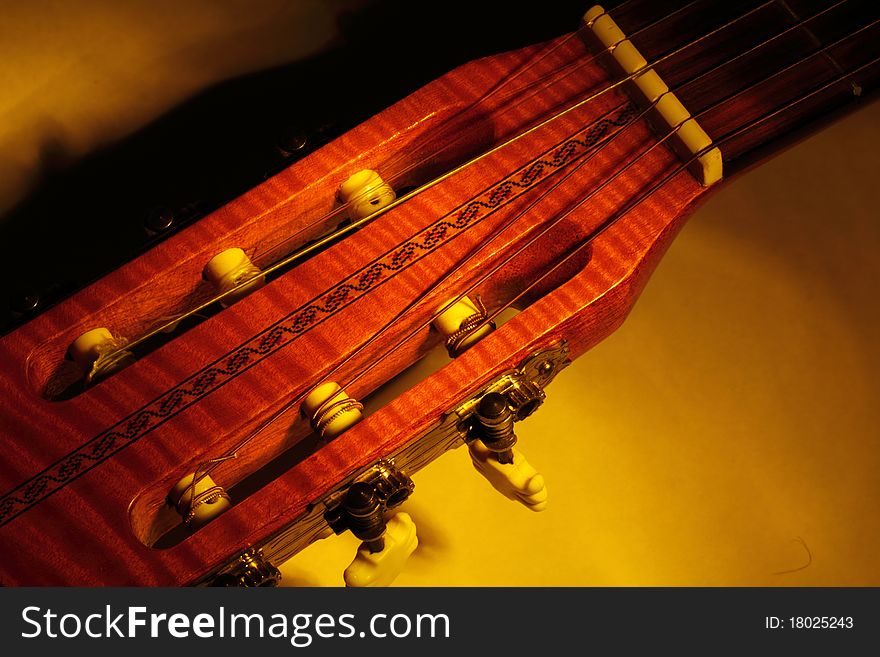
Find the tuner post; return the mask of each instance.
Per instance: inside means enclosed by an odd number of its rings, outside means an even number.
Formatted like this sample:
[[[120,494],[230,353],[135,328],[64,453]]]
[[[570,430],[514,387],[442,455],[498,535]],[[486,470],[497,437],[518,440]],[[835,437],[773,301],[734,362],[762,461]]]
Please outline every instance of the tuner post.
[[[100,327],[85,332],[75,339],[68,348],[67,356],[79,366],[85,376],[86,383],[92,383],[120,370],[129,365],[135,361],[134,354],[123,347],[128,343],[125,339],[115,337],[106,327]]]
[[[514,458],[512,449],[517,440],[514,430],[514,416],[511,410],[506,397],[502,394],[497,392],[490,392],[483,396],[476,410],[476,420],[478,427],[479,437],[487,448],[493,453],[497,461],[502,464],[512,464]]]
[[[203,474],[197,478],[195,473],[190,473],[181,478],[172,489],[168,496],[168,501],[175,509],[182,518],[185,525],[192,531],[199,529],[231,508],[231,498],[224,488],[216,484],[209,474]]]
[[[335,382],[330,381],[315,387],[304,399],[301,406],[301,411],[304,416],[309,419],[313,428],[323,439],[328,440],[335,438],[359,422],[363,417],[363,405],[355,399],[349,396],[346,391]]]
[[[464,296],[457,300],[449,299],[438,307],[435,312],[439,312],[432,322],[435,329],[446,338],[445,346],[450,357],[455,358],[495,330],[495,323],[487,321],[488,315],[485,307],[478,296],[473,300],[468,296]]]
[[[383,506],[376,493],[374,487],[365,482],[359,482],[352,485],[348,490],[344,504],[345,511],[349,519],[349,529],[358,539],[362,540],[370,552],[374,553],[382,551],[385,546],[383,537],[386,529]]]
[[[378,172],[369,169],[365,169],[355,173],[347,179],[339,186],[338,195],[340,201],[349,206],[349,219],[354,220],[363,219],[396,201],[396,194],[392,187],[382,179]]]
[[[265,283],[265,277],[262,272],[251,260],[242,248],[234,247],[225,250],[217,254],[205,265],[202,275],[203,279],[210,282],[218,292],[224,295],[220,302],[223,307],[228,307]]]

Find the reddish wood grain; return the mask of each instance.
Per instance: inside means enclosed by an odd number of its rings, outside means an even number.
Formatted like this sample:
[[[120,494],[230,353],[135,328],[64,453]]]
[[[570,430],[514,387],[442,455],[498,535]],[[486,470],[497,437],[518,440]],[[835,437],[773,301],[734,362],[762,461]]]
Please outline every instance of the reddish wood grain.
[[[657,180],[675,170],[679,163],[662,147],[639,159],[652,138],[641,123],[625,129],[570,179],[483,250],[485,243],[551,184],[526,184],[518,173],[538,161],[553,161],[573,138],[588,136],[598,118],[624,113],[627,100],[612,92],[479,161],[379,217],[370,225],[71,400],[51,401],[43,396],[71,340],[88,328],[105,325],[119,335],[133,335],[208,294],[199,278],[205,261],[222,249],[236,245],[258,254],[332,209],[336,186],[355,170],[372,167],[403,184],[464,161],[479,148],[498,143],[606,84],[603,71],[591,61],[580,42],[570,35],[548,44],[481,60],[455,70],[26,325],[0,340],[3,448],[1,467],[0,578],[4,584],[173,585],[195,582],[243,548],[261,541],[302,513],[347,475],[397,450],[423,432],[464,395],[537,350],[565,338],[576,357],[613,331],[624,319],[662,253],[704,191],[686,172],[679,174],[592,242],[588,260],[531,298],[522,313],[447,366],[328,445],[303,456],[309,429],[294,411],[270,427],[236,459],[224,462],[212,476],[228,490],[275,459],[286,459],[283,474],[236,504],[227,514],[171,548],[148,547],[177,520],[162,507],[172,483],[204,461],[220,455],[265,418],[318,382],[414,299],[425,293],[466,257],[467,263],[368,348],[332,376],[345,382],[375,362],[388,347],[425,322],[434,308],[499,262],[548,222],[587,195],[628,161],[639,163],[577,210],[548,235],[477,289],[492,309],[504,304]],[[424,328],[400,350],[368,371],[349,392],[360,399],[426,353],[440,338]],[[439,229],[463,216],[469,204],[482,203],[480,219],[463,230]],[[300,333],[287,326],[312,306],[324,308],[345,288],[345,303],[315,311]],[[481,199],[501,189],[516,189],[497,209]],[[576,165],[544,165],[552,183]],[[415,241],[425,231],[438,231],[437,244]],[[395,257],[407,244],[415,244],[398,268]],[[421,164],[423,156],[443,148],[436,160]],[[505,91],[479,100],[507,80]],[[119,451],[97,458],[106,444]],[[366,274],[383,262],[375,282]]]

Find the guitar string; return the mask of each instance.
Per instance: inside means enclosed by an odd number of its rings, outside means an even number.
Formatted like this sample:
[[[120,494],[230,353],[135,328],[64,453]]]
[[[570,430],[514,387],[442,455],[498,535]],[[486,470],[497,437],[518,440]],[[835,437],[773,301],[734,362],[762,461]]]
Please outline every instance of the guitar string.
[[[587,53],[587,57],[581,57],[565,65],[562,69],[558,69],[537,78],[516,89],[509,90],[497,99],[500,104],[515,96],[518,104],[511,107],[505,107],[505,111],[512,109],[522,102],[534,96],[549,85],[555,85],[595,60],[602,53]],[[500,94],[509,86],[509,82],[532,68],[578,35],[576,30],[548,50],[536,61],[531,61],[526,68],[516,72],[512,78],[506,78],[503,84],[498,85],[472,105],[460,111],[445,123],[449,124],[460,116],[472,112],[492,94]],[[634,30],[627,38],[635,38],[689,8],[705,0],[692,0],[684,5]],[[452,148],[459,140],[455,140],[445,143],[442,148],[428,156],[436,157],[445,151]],[[397,176],[402,176],[423,164],[425,159],[408,167]],[[610,11],[618,12],[635,0],[628,0]],[[534,93],[523,99],[522,92],[537,86]],[[430,138],[435,141],[443,141],[447,131]],[[564,71],[574,66],[574,70]]]
[[[409,200],[415,196],[446,180],[455,174],[536,131],[548,124],[577,109],[630,81],[654,66],[658,65],[730,27],[742,20],[774,4],[778,0],[766,0],[759,5],[752,8],[693,40],[665,53],[631,74],[579,100],[556,113],[482,153],[411,191],[368,216],[352,223],[282,259],[264,270],[262,275],[266,275],[306,257],[329,243],[350,233]],[[626,37],[597,53],[588,54],[589,61],[594,61],[597,57],[611,53],[624,42],[636,34],[661,22],[678,11],[678,10],[646,26],[629,37]],[[247,285],[253,279],[243,279],[238,285],[223,294],[232,294],[235,290]],[[210,303],[223,297],[218,294]],[[300,231],[287,239],[299,236]],[[688,3],[683,9],[695,3]],[[593,19],[594,23],[601,15]]]
[[[317,239],[262,270],[258,276],[244,277],[235,285],[214,295],[187,311],[159,323],[136,338],[129,339],[115,348],[106,352],[103,358],[110,359],[116,357],[122,350],[130,350],[161,333],[173,331],[180,322],[198,314],[214,304],[230,297],[261,276],[266,276],[306,258],[327,245],[340,239],[421,193],[437,185],[470,166],[540,129],[546,125],[570,113],[640,75],[651,68],[700,43],[753,14],[773,4],[776,0],[768,0],[690,42],[671,50],[627,76],[618,80],[562,109],[558,112],[482,153],[411,191],[366,217],[352,222],[329,235]],[[295,238],[313,226],[322,223],[340,210],[336,209],[317,221],[294,233],[289,239]],[[624,39],[590,56],[591,60],[604,54],[611,53],[628,38]]]
[[[585,58],[580,58],[564,65],[553,73],[551,84],[558,84],[580,71],[595,59],[595,55]],[[647,29],[652,28],[668,20],[677,14],[705,0],[694,0],[659,18],[642,28],[631,33],[627,33],[627,39],[631,40],[637,37]],[[540,93],[545,89],[541,85],[544,80],[536,79],[523,88],[534,88],[533,92],[527,96],[516,99],[516,106]],[[509,91],[504,99],[510,98],[518,92]],[[617,12],[620,8],[613,8],[603,13],[608,14],[613,11]],[[594,23],[601,15],[593,19]]]
[[[283,406],[253,431],[247,435],[232,448],[225,453],[223,457],[220,457],[220,460],[214,459],[209,468],[204,472],[207,474],[214,469],[220,461],[235,457],[235,453],[245,446],[270,425],[302,401],[302,400],[313,388],[311,388],[302,394],[298,396]],[[436,313],[434,317],[416,330],[416,332],[423,330],[430,325],[431,321],[453,304],[465,296],[483,280],[489,276],[486,276],[477,283],[471,286],[455,300],[449,303],[442,309]],[[373,366],[392,353],[401,346],[401,344],[412,337],[412,333],[404,338],[401,342],[393,346],[391,350],[380,356],[375,360],[373,362]],[[780,71],[775,72],[771,77],[778,75],[792,67],[800,64],[819,53],[813,52],[790,66]],[[340,363],[323,377],[322,380],[326,380],[331,376],[355,354],[352,354],[345,360]],[[689,81],[685,84],[688,84],[701,77],[708,74],[717,69],[720,65],[702,73],[696,78]],[[346,383],[342,388],[350,387],[352,383],[361,377],[366,372],[363,372],[351,381]],[[825,47],[824,49],[832,48],[840,42],[838,41]],[[747,88],[750,88],[767,80],[763,80],[754,83]],[[523,249],[519,249],[512,257],[514,257],[520,253]],[[841,41],[852,36],[853,35],[849,35],[840,40]],[[622,130],[614,134],[616,135],[629,126],[625,126]],[[538,238],[546,232],[547,231],[542,231]],[[493,272],[497,271],[501,267],[497,267]],[[510,258],[509,258],[504,262],[509,262]],[[708,108],[703,112],[707,111],[712,108]],[[770,41],[773,39],[769,39],[765,43]],[[659,98],[653,102],[658,102]],[[387,329],[387,325],[383,330]],[[607,183],[602,187],[607,186]],[[859,29],[856,33],[860,31]]]
[[[111,360],[161,333],[173,332],[179,323],[193,316],[199,316],[205,310],[251,284],[256,279],[263,277],[306,257],[330,241],[340,238],[349,231],[336,230],[332,234],[322,237],[320,244],[309,244],[294,253],[279,256],[270,266],[244,275],[238,275],[234,284],[226,287],[186,311],[157,318],[152,327],[137,337],[121,341],[115,348],[108,350],[102,359],[102,363]],[[335,220],[337,223],[348,218],[346,211],[352,206],[346,201],[282,240],[263,249],[260,257],[264,258],[275,251],[283,250],[288,243],[302,237],[307,231]],[[474,109],[513,80],[520,76],[577,35],[573,33],[537,56],[538,61],[528,60],[512,76],[501,80],[470,106],[464,107],[443,123],[449,122]],[[443,150],[426,156],[402,172],[397,173],[387,181],[391,184],[411,170],[423,165]],[[392,208],[381,209],[362,219],[351,230],[361,227]],[[418,187],[399,200],[407,200],[428,188]],[[256,216],[256,220],[276,209],[277,205]],[[249,250],[248,257],[256,259],[255,250]],[[627,0],[626,5],[633,0]]]
[[[575,249],[521,292],[518,296],[523,296],[536,287],[545,279],[551,276],[579,252],[631,211],[685,171],[691,165],[715,148],[719,148],[728,142],[737,138],[795,106],[832,87],[846,82],[863,70],[880,63],[880,57],[877,57],[856,68],[842,74],[819,87],[754,120],[725,135],[694,154],[690,159],[681,163],[664,177],[642,193],[633,201],[607,219],[587,236],[581,242]],[[295,542],[295,538],[285,542],[277,543],[276,553],[281,553]],[[506,308],[497,311],[483,321],[482,327],[486,325]]]
[[[136,338],[118,341],[114,348],[109,349],[102,355],[102,362],[111,361],[127,352],[160,333],[173,332],[179,323],[193,316],[199,316],[202,311],[251,284],[255,280],[275,271],[276,266],[260,270],[252,267],[250,272],[243,274],[237,272],[234,284],[226,286],[214,295],[185,311],[157,318],[152,327]],[[465,113],[473,110],[568,42],[577,33],[572,33],[559,42],[523,62],[511,76],[502,79],[469,105],[461,109],[448,119],[444,120],[444,124],[449,123]],[[283,249],[286,244],[298,238],[311,229],[329,222],[335,217],[338,221],[347,218],[346,211],[353,203],[344,202],[281,241],[264,248],[260,257],[266,258],[266,254]],[[276,261],[275,265],[286,266],[296,261],[297,254],[289,254],[284,262]],[[427,155],[409,168],[417,168],[436,156],[440,152]],[[277,205],[256,216],[256,220],[277,208]],[[247,253],[249,258],[256,259],[256,251],[250,248]],[[408,169],[388,180],[389,184],[406,173]],[[370,220],[379,216],[380,211],[370,214]],[[623,5],[629,4],[634,0],[627,0]],[[421,190],[413,190],[414,194]]]
[[[838,40],[812,52],[799,60],[763,79],[754,82],[695,114],[691,118],[697,120],[709,112],[739,95],[743,94],[768,81],[800,65],[818,55],[839,45],[844,41],[873,26],[875,24],[870,24]],[[801,23],[790,27],[771,38],[741,53],[734,57],[714,66],[683,82],[675,89],[663,93],[648,106],[645,112],[651,110],[667,93],[678,92],[703,78],[716,72],[727,66],[731,63],[744,57],[796,28],[801,28]],[[434,315],[426,322],[404,338],[403,343],[428,327],[440,315],[453,305],[460,301],[477,287],[489,278],[486,276],[473,285],[469,286],[464,293],[459,294],[455,299],[444,305],[442,309],[435,311]],[[582,205],[598,192],[601,188],[581,199],[578,204],[567,212],[566,216]],[[493,272],[494,273],[509,264],[523,249],[517,251],[500,264]],[[532,209],[536,203],[544,198],[551,191],[556,187],[553,187],[517,216],[522,216]],[[330,377],[342,366],[351,359],[355,352],[325,376]],[[390,326],[386,325],[379,333],[371,337],[370,341],[375,341]],[[615,136],[643,117],[641,115],[634,118],[632,122],[623,127]],[[840,0],[837,4],[807,20],[815,19],[821,14],[848,0]],[[359,375],[347,382],[343,388],[356,382],[363,374]],[[447,273],[441,283],[457,272],[453,271]],[[436,291],[435,286],[423,294],[428,295]],[[543,236],[543,232],[533,239],[536,240]],[[509,304],[500,310],[504,311],[511,306]],[[380,359],[386,357],[391,354],[383,354]],[[554,225],[566,217],[562,216]],[[488,323],[484,321],[480,324],[484,326]],[[567,176],[558,182],[564,182]],[[499,313],[495,313],[492,317],[493,319]],[[608,180],[602,186],[607,186]],[[403,345],[394,345],[398,348]],[[527,246],[532,244],[531,240]],[[567,175],[571,175],[573,171]]]
[[[767,0],[715,28],[709,32],[664,54],[633,73],[591,94],[534,125],[503,141],[497,145],[411,191],[368,216],[351,224],[287,257],[264,271],[264,275],[305,257],[324,245],[353,231],[419,194],[442,182],[458,172],[539,129],[564,115],[581,107],[638,76],[646,70],[660,64],[758,12],[775,4],[778,0]],[[596,53],[588,53],[587,61],[593,61],[604,54],[610,54],[622,43],[655,26],[684,9],[704,0],[695,0],[686,5],[641,28],[629,36],[603,50]],[[244,287],[250,281],[242,280],[237,287]],[[604,12],[592,20],[591,23],[608,13]],[[294,239],[300,233],[296,233],[286,240]],[[412,167],[419,166],[428,160],[423,160]],[[629,0],[621,6],[629,4]],[[568,37],[576,36],[576,32]],[[229,293],[234,292],[234,287]]]
[[[521,298],[562,267],[582,249],[611,227],[622,217],[681,172],[683,168],[679,167],[665,178],[650,188],[636,200],[604,222],[590,233],[575,249],[529,285],[505,305],[486,317],[475,330],[490,323],[494,319]],[[836,85],[846,82],[864,69],[880,63],[880,56],[854,69],[841,73],[838,77],[765,115],[725,135],[684,163],[685,168],[697,160],[714,146],[720,146],[739,137],[761,124],[771,120],[791,108]],[[876,20],[873,25],[880,23]]]
[[[782,32],[772,36],[769,40],[760,43],[746,51],[738,54],[731,59],[726,61],[726,63],[736,60],[755,49],[792,31],[801,28],[807,23],[814,20],[848,2],[848,0],[838,0],[838,1],[810,16],[793,24]],[[576,73],[579,69],[590,62],[584,61],[577,61],[566,64],[566,67],[575,67],[574,69],[555,79],[553,83],[557,83]],[[666,20],[673,14],[670,14],[657,22],[661,22]],[[626,37],[631,40],[636,36],[636,34]],[[681,9],[685,9],[696,3],[691,3]],[[695,0],[699,2],[703,0]],[[535,92],[540,92],[540,89]]]
[[[409,340],[430,326],[433,321],[450,307],[466,296],[492,275],[509,264],[509,262],[540,238],[578,207],[584,204],[619,176],[621,171],[588,196],[584,198],[573,208],[523,245],[518,250],[481,278],[464,292],[438,310],[426,321],[404,337],[386,353],[371,361],[371,367],[390,355]],[[368,340],[330,370],[321,380],[327,380],[346,364],[363,351],[380,337],[398,320],[413,307],[432,294],[455,274],[475,254],[470,254],[458,265],[449,271],[430,288],[408,305],[377,333]],[[551,192],[592,159],[602,148],[598,148],[588,157],[580,162],[569,172],[537,198],[525,209],[515,216],[486,242],[476,249],[477,252],[485,248],[518,219],[530,211]],[[796,25],[789,28],[769,39],[738,55],[734,58],[712,67],[680,85],[679,90],[720,69],[737,59],[743,57],[795,28],[801,25]],[[641,115],[635,117],[632,121],[608,138],[609,141],[637,122],[669,92],[660,95]],[[776,72],[770,77],[752,84],[737,93],[742,93],[783,73],[791,67],[787,67]],[[365,375],[370,368],[368,368],[342,385],[342,389],[347,389]],[[308,390],[298,399],[293,400],[292,405],[294,406],[312,391],[314,387]],[[819,52],[814,52],[793,65],[798,65],[815,56]],[[324,409],[320,408],[315,411],[315,415],[322,413]],[[827,45],[825,49],[833,48],[837,43]],[[813,20],[820,14],[816,14],[808,20]],[[709,110],[715,106],[703,111],[701,115]],[[841,0],[836,6],[847,0]],[[486,326],[486,321],[481,323]],[[730,99],[726,97],[725,102]]]
[[[457,301],[459,301],[471,291],[499,270],[522,252],[536,240],[547,233],[554,226],[576,209],[599,192],[606,187],[626,170],[668,138],[674,134],[683,123],[678,125],[658,142],[654,143],[647,151],[639,154],[638,158],[616,173],[611,179],[607,180],[599,187],[573,207],[568,210],[564,215],[555,219],[537,235],[485,275],[476,283],[472,285],[456,299],[447,303],[444,307],[436,312],[432,318],[416,329],[401,340],[389,350],[372,361],[370,367],[372,367],[395,351],[414,335],[428,327],[434,319]],[[699,114],[691,118],[695,119],[718,106],[722,103],[729,102],[730,98],[743,93],[781,74],[790,69],[803,63],[828,49],[835,47],[845,40],[874,25],[877,21],[856,31],[851,34],[846,36],[841,39],[807,55],[799,60],[766,78],[752,83],[746,87],[727,97],[705,109]],[[266,421],[231,449],[220,459],[224,460],[235,457],[235,452],[239,451],[249,442],[268,426],[299,403],[314,387],[313,387],[287,404],[277,411]],[[680,85],[679,89],[696,81],[702,77],[710,74],[733,60],[727,60],[723,63],[715,66]],[[514,219],[520,217],[542,199],[553,189],[564,181],[569,176],[575,172],[571,171],[561,180],[543,194],[524,211],[518,214]],[[323,377],[322,380],[326,380],[341,367],[352,358],[363,350],[364,344],[357,351],[351,354]],[[369,367],[347,382],[341,387],[345,388],[350,386],[367,373]],[[410,305],[414,305],[435,290],[437,286],[434,286],[425,293]],[[629,123],[616,132],[607,139],[611,140],[633,124]],[[750,49],[752,51],[779,37],[781,33]],[[815,19],[818,15],[815,15],[798,24],[786,29],[783,33],[790,31],[804,22]],[[393,323],[393,321],[381,329],[380,333],[375,335],[367,344],[371,343]],[[645,111],[649,110],[659,101],[662,96],[672,92],[671,90],[666,92],[656,99]],[[215,458],[212,462],[212,467],[203,474],[208,474],[219,461]],[[491,318],[493,319],[502,311],[511,305],[509,304],[493,314]],[[448,279],[456,270],[447,273],[442,280]],[[745,56],[750,51],[746,51],[738,55],[735,59]],[[501,229],[506,229],[512,222],[512,221]],[[641,117],[641,115],[633,120],[638,121]],[[566,260],[570,258],[573,254],[566,256]],[[578,167],[585,163],[582,160]],[[485,325],[490,320],[481,323]],[[595,155],[597,151],[594,151],[591,156]],[[839,1],[834,7],[842,3]],[[524,292],[517,297],[522,296]],[[583,247],[578,247],[578,250]]]
[[[319,242],[307,245],[296,252],[287,254],[267,268],[247,275],[240,275],[235,284],[214,294],[204,301],[184,312],[158,319],[152,328],[136,338],[126,340],[107,352],[103,359],[104,363],[118,357],[122,351],[129,351],[158,334],[172,332],[180,322],[199,314],[211,306],[235,294],[237,290],[243,289],[257,279],[304,259],[329,242],[335,240],[377,218],[386,211],[428,189],[440,180],[436,179],[413,190],[393,203],[356,222],[357,225],[342,230],[338,229],[328,236],[321,237]],[[537,61],[527,60],[520,70],[502,80],[476,100],[474,105],[463,108],[445,123],[452,121],[486,101],[489,97],[505,88],[511,81],[519,77],[568,41],[577,36],[576,31],[537,56]],[[265,248],[264,254],[282,249],[288,243],[295,240],[314,227],[330,222],[335,217],[340,220],[347,218],[345,211],[352,204],[344,203],[277,243]],[[447,143],[440,151],[428,155],[389,179],[389,184],[394,182],[451,147],[453,143]],[[693,0],[684,6],[636,30],[633,35],[640,34],[685,9],[704,0]],[[519,133],[503,144],[511,143],[526,133]],[[477,156],[463,166],[476,162],[488,153]],[[626,0],[616,10],[628,5],[634,0]],[[600,54],[596,53],[589,56],[590,62]],[[274,207],[262,213],[271,211]]]
[[[223,460],[227,460],[254,439],[266,428],[301,402],[315,387],[312,387],[280,408],[222,456],[209,462],[210,465],[218,464]],[[419,296],[401,311],[372,338],[360,346],[323,377],[325,379],[330,376],[352,358],[360,353],[398,319],[424,299],[426,295],[430,293],[438,283],[433,283],[431,289]],[[503,228],[486,242],[480,245],[480,249],[486,247],[497,238],[503,230],[516,221],[523,213],[511,217]],[[597,151],[593,150],[587,155],[583,156],[572,171],[566,173],[562,180],[566,179],[595,155]],[[594,148],[599,147],[628,127],[629,123],[611,135],[606,135]],[[612,108],[591,125],[595,125],[618,109],[622,108],[627,103]],[[474,253],[468,253],[456,267],[456,270],[465,264],[473,257]],[[563,181],[557,181],[548,191],[557,187]],[[528,208],[533,207],[538,201],[533,201]],[[643,112],[638,116],[644,116],[650,108]],[[209,474],[213,467],[204,473]],[[443,277],[450,275],[455,272],[451,272]],[[543,198],[545,193],[538,198]]]
[[[516,80],[577,36],[575,31],[526,61],[511,75],[505,76],[475,101],[458,111],[444,122],[430,138],[434,142],[445,142],[442,147],[391,176],[388,183],[398,182],[407,175],[454,146],[462,137],[455,129],[454,122],[458,119],[472,113],[489,99],[498,96]],[[497,101],[502,102],[526,89],[538,85],[556,84],[570,73],[560,76],[561,71],[555,70],[541,76],[519,88],[510,90]],[[691,0],[684,5],[634,30],[630,38],[638,36],[685,10],[706,0]],[[294,239],[303,231],[314,225],[323,223],[333,214],[350,205],[345,204],[300,231],[267,249],[269,251],[276,250],[281,246]],[[581,57],[574,63],[580,68],[595,60],[602,53],[587,53],[587,58]],[[392,169],[404,157],[400,155],[397,159],[392,159],[384,164],[383,168]],[[627,0],[612,10],[619,11],[631,4],[634,0]],[[443,138],[451,131],[458,133],[458,138],[450,141]],[[504,108],[502,114],[511,110],[514,106]],[[419,188],[413,191],[413,195],[423,189]],[[516,135],[514,139],[522,135]]]
[[[744,94],[765,83],[790,71],[817,56],[823,54],[855,36],[880,24],[880,18],[833,42],[818,49],[762,79],[755,81],[705,108],[691,117],[697,121],[723,104],[729,103],[732,99]],[[489,272],[482,276],[451,301],[444,305],[442,309],[435,312],[429,320],[409,334],[387,352],[378,356],[375,360],[371,361],[371,367],[389,356],[407,341],[428,327],[441,314],[472,292],[491,276],[499,271],[549,230],[549,228],[537,235]],[[735,57],[705,71],[679,85],[675,91],[679,91],[704,77],[713,73],[739,58],[746,56],[751,51],[744,51]],[[563,215],[554,220],[550,228],[556,225],[589,200],[609,184],[609,180],[580,200]],[[496,311],[488,318],[471,330],[475,332],[487,325],[523,295],[522,294]],[[367,371],[363,371],[340,387],[346,388],[358,381]],[[651,109],[665,95],[673,91],[666,91],[647,108]],[[331,376],[350,359],[347,359],[325,376]],[[382,333],[375,335],[370,340],[375,340]],[[647,151],[637,157],[647,156]],[[660,142],[648,149],[653,150]],[[630,126],[626,126],[616,135]],[[672,130],[677,130],[681,123]],[[614,177],[619,176],[619,171]],[[387,326],[381,330],[387,330]]]

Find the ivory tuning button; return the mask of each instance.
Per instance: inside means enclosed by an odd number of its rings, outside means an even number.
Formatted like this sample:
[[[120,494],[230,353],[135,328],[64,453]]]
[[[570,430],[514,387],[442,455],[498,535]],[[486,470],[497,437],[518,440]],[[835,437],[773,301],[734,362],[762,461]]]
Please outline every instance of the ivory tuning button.
[[[514,415],[505,396],[496,392],[490,392],[483,396],[477,407],[475,415],[475,431],[479,436],[468,444],[469,455],[475,468],[498,491],[508,498],[521,503],[532,511],[541,511],[546,508],[547,500],[546,484],[543,477],[514,446],[517,440],[514,431]]]
[[[453,299],[448,300],[437,308],[435,312],[447,308],[432,321],[433,325],[446,339],[446,347],[450,357],[454,358],[467,350],[494,330],[495,326],[493,322],[484,323],[487,318],[486,310],[478,298],[475,302],[469,296],[465,296],[450,306]]]
[[[309,419],[314,430],[320,434],[325,440],[330,440],[338,436],[353,426],[363,418],[363,405],[348,395],[336,382],[327,382],[316,387],[304,399],[301,406],[301,411],[304,416]]]
[[[124,349],[125,340],[114,337],[106,327],[100,327],[86,332],[82,334],[72,342],[68,349],[68,356],[78,365],[85,375],[88,382],[95,381],[114,373],[134,362],[135,358],[131,352]]]
[[[396,199],[396,194],[392,187],[386,183],[376,171],[366,169],[357,172],[344,181],[339,187],[337,195],[341,201],[349,206],[349,219],[356,220],[364,218],[393,203]]]
[[[381,550],[373,551],[369,543],[365,540],[358,550],[354,559],[344,572],[344,581],[347,587],[380,587],[389,586],[403,570],[409,558],[418,546],[418,541],[415,524],[408,514],[402,512],[395,515],[386,522]]]
[[[265,283],[265,277],[261,275],[261,270],[252,262],[243,249],[235,247],[224,250],[213,257],[205,266],[203,270],[203,278],[212,283],[217,291],[221,293],[227,293],[220,302],[223,307],[228,307],[260,287]]]
[[[527,460],[524,455],[515,448],[511,448],[511,461],[507,463],[500,463],[495,454],[479,438],[468,443],[469,456],[475,468],[496,490],[509,499],[519,502],[532,511],[538,512],[546,509],[548,497],[544,478]]]

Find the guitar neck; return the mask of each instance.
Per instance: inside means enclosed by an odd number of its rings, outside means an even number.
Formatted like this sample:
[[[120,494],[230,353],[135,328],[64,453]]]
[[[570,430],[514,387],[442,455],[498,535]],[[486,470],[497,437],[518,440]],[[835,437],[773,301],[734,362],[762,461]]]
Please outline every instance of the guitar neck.
[[[649,62],[658,62],[654,68],[716,143],[720,142],[726,176],[735,173],[774,154],[799,137],[816,129],[818,125],[863,102],[877,87],[880,77],[880,7],[876,3],[851,0],[818,2],[814,0],[754,0],[743,2],[713,3],[712,11],[706,11],[706,2],[680,3],[678,11],[663,3],[627,2],[609,11]]]

